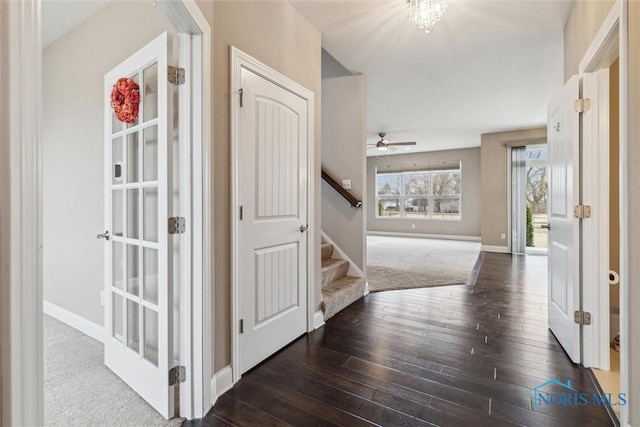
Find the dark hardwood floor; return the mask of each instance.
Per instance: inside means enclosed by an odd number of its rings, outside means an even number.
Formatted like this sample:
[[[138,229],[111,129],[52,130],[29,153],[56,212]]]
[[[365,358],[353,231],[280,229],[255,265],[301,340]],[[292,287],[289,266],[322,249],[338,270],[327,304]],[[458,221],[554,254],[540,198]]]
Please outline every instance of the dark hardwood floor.
[[[578,407],[541,405],[535,406],[531,389],[552,378],[565,382],[570,378],[573,388],[590,394],[596,391],[586,370],[572,364],[546,326],[546,257],[485,253],[475,284],[374,293],[358,301],[328,321],[325,326],[299,339],[247,374],[229,391],[220,397],[204,419],[186,422],[184,426],[328,426],[332,425],[353,426],[375,425],[394,426],[440,425],[445,426],[570,426],[612,426],[604,407],[591,405]]]

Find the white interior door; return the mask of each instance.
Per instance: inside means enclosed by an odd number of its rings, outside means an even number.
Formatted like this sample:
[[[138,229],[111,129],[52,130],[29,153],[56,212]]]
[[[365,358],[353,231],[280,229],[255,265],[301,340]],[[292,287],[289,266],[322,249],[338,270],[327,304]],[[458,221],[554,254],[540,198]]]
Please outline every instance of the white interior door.
[[[549,327],[574,363],[580,363],[580,326],[574,322],[574,311],[580,308],[579,259],[579,220],[574,217],[574,206],[579,204],[580,186],[579,176],[580,170],[579,113],[574,111],[574,101],[579,98],[579,79],[574,75],[566,84],[560,94],[548,106],[548,140],[550,171],[549,220],[550,226],[548,256],[549,267],[548,292],[548,315]]]
[[[164,33],[105,75],[105,150],[106,166],[105,207],[106,228],[110,234],[105,257],[105,324],[108,334],[105,346],[105,364],[166,418],[174,416],[173,388],[168,386],[168,371],[173,366],[172,305],[172,293],[169,277],[170,254],[168,248],[167,226],[169,195],[168,165],[171,100],[168,94],[167,66],[169,43],[168,34]],[[113,84],[121,77],[133,78],[139,85],[140,91],[139,117],[131,124],[124,123],[115,118],[110,105]]]
[[[307,328],[307,233],[308,215],[307,198],[309,181],[307,163],[309,136],[308,100],[243,67],[241,71],[242,105],[238,112],[238,149],[237,194],[241,218],[237,227],[238,317],[240,324],[237,350],[240,375],[306,332]]]

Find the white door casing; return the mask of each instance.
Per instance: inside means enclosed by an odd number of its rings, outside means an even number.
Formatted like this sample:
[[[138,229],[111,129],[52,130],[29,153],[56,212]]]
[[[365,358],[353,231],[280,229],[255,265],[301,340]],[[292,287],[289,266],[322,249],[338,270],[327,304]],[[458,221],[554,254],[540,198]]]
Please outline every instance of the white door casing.
[[[167,73],[170,40],[166,31],[105,75],[105,226],[112,236],[104,243],[109,246],[105,252],[105,364],[167,419],[174,415],[173,389],[168,383],[168,371],[173,365],[173,293],[169,277],[170,253],[167,226],[171,189],[171,181],[168,176],[172,110]],[[140,89],[140,115],[134,124],[128,125],[117,120],[111,111],[110,96],[113,85],[120,77],[130,77],[138,82]]]
[[[580,167],[579,115],[574,110],[574,101],[579,98],[579,80],[577,76],[572,76],[555,99],[548,106],[548,140],[550,171],[549,210],[549,222],[550,226],[548,256],[549,267],[548,292],[548,315],[549,327],[573,362],[580,363],[580,326],[574,322],[574,311],[580,309],[579,255],[580,241],[579,219],[574,218],[574,206],[579,205],[580,187],[579,175]]]
[[[592,314],[592,324],[583,330],[583,356],[582,365],[609,371],[610,365],[610,330],[610,298],[609,271],[610,267],[609,244],[609,205],[610,181],[609,176],[610,140],[610,126],[615,124],[610,124],[609,69],[607,68],[595,72],[582,74],[583,98],[590,99],[590,108],[583,113],[582,126],[582,199],[584,204],[592,207],[592,216],[582,223],[582,249],[583,253],[582,278],[582,309]]]
[[[232,49],[232,90],[237,96],[232,97],[233,180],[232,184],[233,238],[233,369],[235,382],[245,372],[304,333],[308,330],[310,290],[309,270],[314,266],[309,260],[311,234],[307,230],[310,215],[309,210],[312,182],[309,165],[313,138],[313,94],[236,49]]]

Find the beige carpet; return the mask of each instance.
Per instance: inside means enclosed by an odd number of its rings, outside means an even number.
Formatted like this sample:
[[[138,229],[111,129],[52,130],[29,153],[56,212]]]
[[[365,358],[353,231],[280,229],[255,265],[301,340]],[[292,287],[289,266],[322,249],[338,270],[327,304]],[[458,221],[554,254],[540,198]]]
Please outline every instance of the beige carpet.
[[[462,284],[467,283],[479,256],[481,246],[479,242],[380,236],[367,236],[367,277],[370,291],[379,291]]]
[[[45,426],[80,426],[84,427],[103,426],[129,426],[134,427],[149,426],[176,427],[182,425],[183,419],[166,420],[141,398],[125,383],[104,365],[104,348],[103,344],[45,314],[44,319],[44,376],[44,421]]]

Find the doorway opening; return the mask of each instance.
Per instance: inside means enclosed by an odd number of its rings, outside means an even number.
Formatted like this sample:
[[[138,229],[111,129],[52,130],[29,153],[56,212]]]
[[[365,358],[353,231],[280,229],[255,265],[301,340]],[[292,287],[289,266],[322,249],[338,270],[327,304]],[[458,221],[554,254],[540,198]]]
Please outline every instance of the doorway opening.
[[[71,357],[63,357],[63,363],[74,358],[88,372],[86,376],[72,366],[46,366],[45,397],[57,397],[50,385],[74,388],[70,379],[87,383],[87,376],[95,373],[102,378],[89,384],[103,398],[90,401],[88,394],[76,389],[75,396],[62,401],[73,409],[54,421],[49,415],[62,409],[49,399],[45,413],[46,425],[69,425],[70,417],[85,425],[101,422],[142,425],[161,424],[176,414],[189,418],[200,417],[210,408],[210,324],[209,270],[202,261],[210,258],[210,205],[208,188],[210,167],[208,116],[211,96],[206,80],[210,74],[210,27],[193,0],[157,2],[109,3],[90,13],[39,52],[43,58],[44,141],[42,173],[44,177],[43,202],[43,285],[45,331],[39,354],[54,357],[58,338],[80,350],[92,348],[86,355],[71,350]],[[106,82],[105,75],[115,68],[119,70],[114,78],[129,78],[139,86],[140,103],[136,123],[112,120],[110,104],[113,82]],[[106,367],[103,347],[110,339],[119,340],[125,350],[112,360],[137,378],[142,370],[155,370],[156,386],[149,381],[121,381]],[[172,44],[175,54],[161,60],[140,54],[163,36],[165,56]],[[42,424],[42,400],[36,397],[30,405],[39,409],[30,424]],[[65,7],[78,7],[74,2],[49,3],[58,17]],[[135,72],[116,67],[132,58],[139,62]],[[161,389],[164,410],[147,397]],[[119,411],[118,418],[94,411],[99,405],[108,411]],[[134,357],[143,369],[133,369],[124,359]],[[124,412],[137,400],[145,409]],[[103,397],[104,393],[119,399],[122,405]],[[172,67],[181,78],[167,78]],[[171,217],[176,217],[176,230],[171,232]],[[174,121],[173,132],[168,132],[168,121]],[[166,114],[161,114],[160,105],[166,106]],[[70,352],[64,342],[59,348]],[[139,418],[129,416],[138,411]],[[123,25],[124,31],[113,31]]]
[[[511,148],[511,197],[512,215],[511,219],[512,227],[511,235],[512,253],[520,254],[524,253],[546,255],[548,243],[549,217],[548,213],[549,193],[549,163],[548,150],[546,144],[537,144]]]
[[[608,226],[609,260],[610,271],[609,276],[609,348],[603,350],[609,352],[609,370],[599,369],[592,369],[603,392],[617,396],[621,392],[620,375],[620,283],[619,275],[620,267],[620,223],[619,170],[620,138],[618,125],[620,121],[619,112],[619,59],[616,59],[609,68],[609,197],[609,222]],[[613,406],[612,409],[618,419],[621,420],[621,410],[619,406]]]

